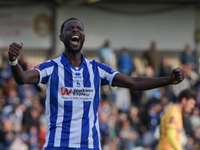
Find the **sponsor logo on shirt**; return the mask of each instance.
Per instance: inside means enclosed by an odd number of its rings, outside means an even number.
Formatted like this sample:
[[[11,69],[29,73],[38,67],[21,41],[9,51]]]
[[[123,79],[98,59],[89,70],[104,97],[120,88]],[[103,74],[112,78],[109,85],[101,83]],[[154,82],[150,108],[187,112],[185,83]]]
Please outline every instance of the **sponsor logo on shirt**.
[[[70,95],[70,94],[72,91],[72,89],[66,88],[62,88],[61,86],[61,94],[64,95]]]
[[[76,72],[75,74],[75,78],[81,78],[81,73],[80,72]]]
[[[68,100],[76,99],[91,100],[93,96],[93,90],[95,89],[89,88],[75,88],[61,87],[61,90],[62,98]]]

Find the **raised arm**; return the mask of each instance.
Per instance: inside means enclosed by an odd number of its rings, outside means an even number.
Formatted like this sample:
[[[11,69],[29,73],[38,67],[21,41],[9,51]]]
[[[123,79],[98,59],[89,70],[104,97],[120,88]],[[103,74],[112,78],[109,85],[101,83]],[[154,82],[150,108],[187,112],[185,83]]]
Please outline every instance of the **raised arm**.
[[[22,84],[37,84],[39,81],[39,72],[36,70],[31,70],[23,71],[22,67],[20,65],[17,60],[17,58],[20,54],[22,49],[23,44],[22,43],[18,44],[16,43],[12,43],[9,48],[8,54],[9,56],[9,62],[13,76],[17,84],[21,85]]]
[[[164,86],[172,84],[177,84],[183,81],[185,77],[183,71],[179,68],[175,68],[177,69],[173,69],[170,76],[168,77],[159,77],[155,78],[137,77],[132,77],[121,74],[118,74],[114,77],[112,85],[115,86],[121,87],[130,88],[134,90],[147,90]]]

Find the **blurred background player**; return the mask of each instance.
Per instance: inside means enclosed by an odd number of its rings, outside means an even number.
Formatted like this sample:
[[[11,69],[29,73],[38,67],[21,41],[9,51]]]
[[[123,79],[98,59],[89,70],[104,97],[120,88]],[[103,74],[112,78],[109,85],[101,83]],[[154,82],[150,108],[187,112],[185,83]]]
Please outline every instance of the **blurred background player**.
[[[181,150],[183,149],[181,143],[181,137],[183,130],[183,124],[182,113],[191,113],[193,108],[195,107],[196,101],[196,96],[197,98],[196,92],[190,89],[185,89],[187,90],[182,91],[178,97],[177,103],[176,103],[172,105],[167,108],[166,109],[161,119],[160,130],[161,128],[160,134],[161,134],[158,145],[158,150]]]

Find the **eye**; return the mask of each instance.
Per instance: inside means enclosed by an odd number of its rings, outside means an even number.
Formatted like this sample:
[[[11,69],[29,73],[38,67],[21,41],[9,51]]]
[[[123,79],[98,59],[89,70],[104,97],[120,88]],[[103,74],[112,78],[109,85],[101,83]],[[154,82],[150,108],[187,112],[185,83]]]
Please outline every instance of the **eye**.
[[[70,31],[74,29],[72,27],[69,27],[68,26],[67,31]]]
[[[83,31],[83,28],[81,27],[77,27],[78,30]]]

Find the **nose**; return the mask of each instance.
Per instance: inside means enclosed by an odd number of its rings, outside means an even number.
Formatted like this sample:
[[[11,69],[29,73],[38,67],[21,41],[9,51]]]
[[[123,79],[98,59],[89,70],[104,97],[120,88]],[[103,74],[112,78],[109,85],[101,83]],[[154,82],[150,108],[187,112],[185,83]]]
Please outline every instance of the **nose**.
[[[77,32],[78,30],[77,26],[76,28],[75,26],[73,29],[73,32]]]

